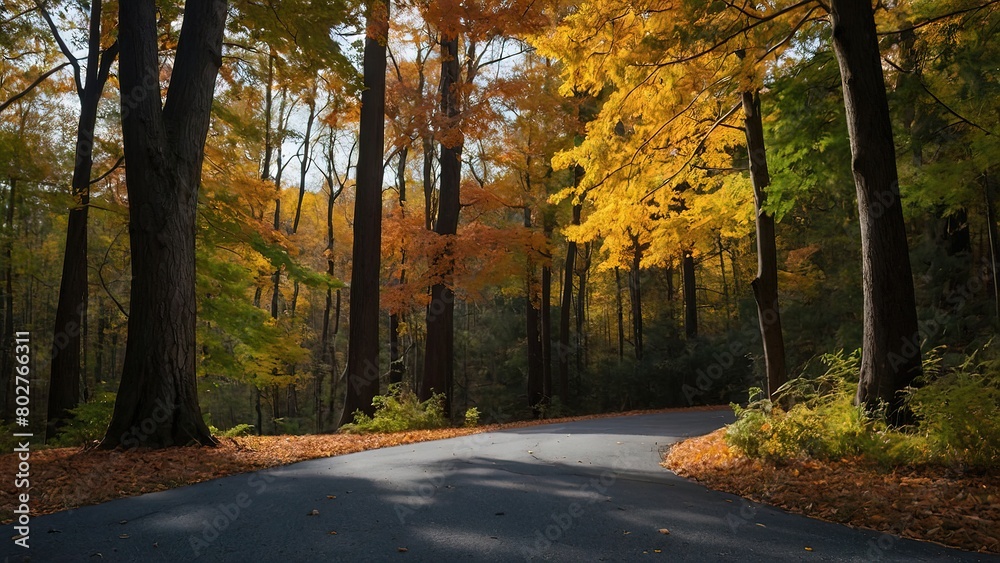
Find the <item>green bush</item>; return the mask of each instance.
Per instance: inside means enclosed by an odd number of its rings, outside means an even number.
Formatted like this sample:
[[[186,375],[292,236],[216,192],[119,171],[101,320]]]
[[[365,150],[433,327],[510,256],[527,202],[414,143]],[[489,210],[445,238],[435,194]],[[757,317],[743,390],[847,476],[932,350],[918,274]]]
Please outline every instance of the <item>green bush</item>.
[[[253,435],[255,432],[255,426],[250,424],[241,423],[236,425],[229,429],[225,430],[220,430],[209,423],[209,429],[212,435],[217,437],[230,438]]]
[[[444,394],[433,394],[429,400],[421,402],[413,392],[400,384],[390,384],[387,395],[377,395],[373,400],[373,405],[376,409],[374,417],[370,417],[359,411],[354,412],[354,423],[345,425],[339,431],[347,433],[384,433],[410,430],[442,428],[448,425],[443,410]]]
[[[882,414],[869,414],[854,404],[860,358],[859,350],[847,356],[842,352],[819,357],[827,370],[819,375],[804,375],[789,381],[776,393],[777,405],[765,398],[760,388],[750,389],[750,403],[745,407],[732,404],[737,420],[726,429],[726,441],[731,447],[749,457],[780,463],[799,458],[836,459],[857,454],[886,467],[926,464],[946,464],[978,469],[997,467],[1000,461],[1000,361],[977,361],[974,354],[957,367],[943,372],[937,350],[926,355],[923,386],[907,391],[907,403],[918,419],[917,427],[901,429],[889,428]]]
[[[909,392],[907,400],[918,421],[918,427],[926,442],[925,447],[933,459],[943,463],[981,469],[1000,466],[1000,359],[979,360],[973,353],[960,365],[941,374],[925,376],[926,384]],[[982,350],[988,353],[988,346]]]
[[[477,407],[472,407],[466,410],[464,421],[464,426],[470,428],[475,427],[479,425],[480,414]]]
[[[47,441],[51,445],[58,447],[80,446],[102,439],[110,423],[114,408],[116,394],[111,392],[100,392],[92,401],[81,404],[75,408],[70,410],[72,417],[62,429],[58,435]]]

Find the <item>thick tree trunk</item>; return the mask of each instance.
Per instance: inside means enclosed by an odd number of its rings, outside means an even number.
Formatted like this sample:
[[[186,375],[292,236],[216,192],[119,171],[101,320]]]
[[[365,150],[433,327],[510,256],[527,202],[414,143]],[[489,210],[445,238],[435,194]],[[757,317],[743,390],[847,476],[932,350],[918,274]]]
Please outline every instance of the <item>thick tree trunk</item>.
[[[460,186],[463,143],[463,136],[459,127],[460,101],[458,88],[459,62],[457,35],[444,34],[440,42],[442,62],[441,79],[441,112],[448,120],[448,125],[442,132],[440,160],[440,193],[435,231],[439,236],[452,237],[456,234],[460,209]],[[450,417],[454,369],[454,295],[451,288],[453,267],[452,244],[446,243],[440,255],[433,258],[434,276],[442,281],[433,285],[426,318],[426,347],[423,380],[419,394],[420,399],[427,400],[432,392],[445,393],[445,414]]]
[[[345,405],[340,424],[353,422],[353,413],[357,410],[369,415],[374,415],[373,397],[379,392],[379,281],[381,250],[381,220],[385,118],[385,75],[386,69],[389,2],[374,0],[368,5],[367,22],[368,35],[365,42],[364,61],[364,90],[362,100],[354,223],[353,262],[350,292],[350,317],[347,361],[344,372],[347,385]]]
[[[830,4],[833,27],[833,47],[840,66],[852,155],[852,168],[856,186],[862,242],[862,269],[864,301],[863,351],[857,401],[873,409],[882,401],[889,405],[888,414],[891,423],[902,424],[909,421],[900,392],[922,372],[913,283],[899,191],[892,131],[873,13],[870,0],[832,0]]]
[[[85,375],[81,372],[82,330],[86,318],[88,290],[87,279],[87,262],[89,191],[93,162],[94,134],[99,103],[109,74],[111,64],[117,55],[117,43],[106,51],[101,52],[101,23],[102,1],[96,0],[91,4],[87,73],[85,86],[79,93],[81,108],[78,122],[74,169],[71,186],[74,205],[69,212],[65,250],[55,322],[47,410],[47,437],[53,437],[71,415],[69,411],[77,406],[80,400],[80,384]]]
[[[215,445],[215,441],[204,422],[197,398],[196,357],[195,235],[198,189],[216,79],[220,65],[227,7],[225,0],[191,0],[187,2],[166,102],[161,110],[157,38],[157,10],[153,0],[131,0],[119,4],[120,80],[122,92],[122,125],[129,203],[132,262],[131,303],[124,368],[113,415],[101,447],[161,447],[191,444]]]
[[[745,120],[745,130],[755,204],[756,239],[758,264],[757,276],[751,283],[757,307],[768,388],[768,395],[773,401],[777,389],[787,381],[784,345],[779,311],[777,255],[774,217],[764,210],[767,195],[765,189],[770,183],[763,132],[759,93],[743,92],[742,97]]]
[[[685,250],[683,253],[682,268],[685,312],[685,334],[688,339],[696,338],[698,334],[697,305],[695,270],[693,255],[691,250]]]
[[[563,291],[560,303],[560,326],[558,360],[558,395],[563,405],[569,404],[569,368],[570,348],[569,344],[570,332],[570,317],[572,305],[573,285],[573,278],[577,246],[573,240],[567,243],[567,250],[564,270]],[[582,211],[582,205],[574,204],[572,210],[572,225],[579,225]]]

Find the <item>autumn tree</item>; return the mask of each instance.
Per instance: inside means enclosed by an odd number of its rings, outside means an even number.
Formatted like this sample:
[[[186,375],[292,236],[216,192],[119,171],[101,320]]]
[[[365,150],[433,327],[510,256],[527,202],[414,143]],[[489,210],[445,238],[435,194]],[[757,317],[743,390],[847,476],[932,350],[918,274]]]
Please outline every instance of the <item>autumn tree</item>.
[[[904,411],[902,392],[922,371],[913,282],[898,182],[892,130],[873,11],[868,0],[835,0],[830,3],[833,47],[840,65],[852,154],[852,169],[855,181],[861,230],[864,304],[864,337],[861,369],[857,400],[869,408],[876,408],[881,402],[888,405],[888,417],[896,424],[905,423],[909,418]]]
[[[74,70],[74,83],[80,107],[71,190],[74,204],[69,213],[64,260],[55,323],[48,398],[48,411],[49,435],[53,434],[70,415],[69,411],[80,402],[81,362],[82,330],[87,309],[88,294],[87,269],[88,220],[97,116],[100,101],[118,50],[117,41],[103,47],[102,12],[103,0],[94,0],[90,7],[86,68],[82,71],[74,53],[70,50],[46,7],[40,5],[39,10],[64,55]]]
[[[156,3],[152,0],[139,0],[119,5],[120,80],[122,93],[122,127],[129,199],[132,276],[128,339],[121,382],[112,420],[101,446],[107,448],[140,446],[157,447],[192,444],[216,444],[202,418],[197,395],[196,372],[194,239],[199,183],[217,73],[220,65],[227,8],[225,0],[190,0],[186,6],[165,102],[161,106]]]
[[[350,295],[351,303],[347,362],[345,368],[347,392],[341,424],[353,421],[353,413],[359,410],[369,415],[374,413],[373,397],[377,394],[379,385],[379,284],[373,282],[380,277],[382,207],[383,157],[385,130],[385,104],[389,2],[370,2],[366,8],[367,28],[364,53],[364,76],[365,88],[362,94],[354,224],[354,240]]]

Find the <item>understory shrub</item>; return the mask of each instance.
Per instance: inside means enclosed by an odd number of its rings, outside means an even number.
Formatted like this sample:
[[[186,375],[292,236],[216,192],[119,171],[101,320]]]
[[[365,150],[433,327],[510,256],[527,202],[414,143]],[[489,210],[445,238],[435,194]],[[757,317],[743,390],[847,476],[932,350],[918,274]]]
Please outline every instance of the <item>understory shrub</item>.
[[[983,469],[1000,466],[1000,360],[976,360],[976,353],[954,368],[943,370],[937,350],[927,354],[919,387],[906,390],[906,399],[917,420],[916,426],[899,429],[888,427],[883,412],[869,413],[854,404],[861,351],[846,355],[842,352],[820,356],[819,361],[827,367],[820,375],[805,375],[792,379],[778,390],[774,404],[757,388],[751,389],[747,407],[732,404],[737,420],[726,429],[726,441],[731,447],[749,457],[780,463],[802,458],[831,459],[860,455],[886,467],[926,464],[945,464],[960,468]]]
[[[216,427],[210,424],[208,426],[211,434],[216,437],[229,438],[254,435],[255,431],[255,425],[243,423],[234,426],[226,430],[220,430]]]
[[[114,408],[116,394],[112,392],[100,392],[89,402],[82,404],[68,411],[73,415],[62,428],[56,437],[47,441],[48,444],[58,447],[80,446],[102,439],[110,423]]]
[[[933,376],[924,385],[908,392],[908,403],[919,421],[919,427],[924,434],[931,457],[946,463],[980,469],[1000,467],[1000,358],[978,359],[980,355],[989,356],[988,346],[983,350],[971,355],[958,367]]]
[[[354,412],[354,423],[341,426],[341,432],[355,433],[396,432],[410,430],[442,428],[448,425],[443,410],[444,394],[433,394],[429,400],[421,402],[413,392],[400,384],[390,384],[387,394],[376,396],[373,401],[376,411],[372,418],[359,411]]]

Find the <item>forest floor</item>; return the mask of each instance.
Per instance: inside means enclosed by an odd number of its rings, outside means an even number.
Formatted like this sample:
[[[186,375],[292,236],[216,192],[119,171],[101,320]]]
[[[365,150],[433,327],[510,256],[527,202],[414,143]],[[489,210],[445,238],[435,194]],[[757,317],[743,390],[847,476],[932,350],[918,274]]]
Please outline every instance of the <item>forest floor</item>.
[[[834,461],[801,460],[778,466],[749,459],[730,450],[724,440],[725,428],[710,434],[680,442],[670,450],[663,465],[681,476],[693,479],[712,489],[728,492],[759,502],[813,518],[870,529],[972,551],[1000,553],[1000,475],[964,473],[953,468],[931,466],[888,470],[862,459],[845,459]]]
[[[727,448],[721,430],[703,437],[686,440],[671,450],[664,465],[678,474],[714,488],[811,517],[977,551],[1000,552],[1000,475],[965,475],[946,468],[926,468],[885,471],[853,459],[836,462],[800,461],[776,468],[738,456]],[[253,436],[221,439],[218,447],[171,448],[163,450],[106,451],[90,448],[33,449],[30,456],[31,512],[35,516],[183,486],[216,478],[328,456],[486,432],[560,422],[693,409],[669,409],[520,422],[474,427],[363,435],[330,434],[294,436]],[[15,504],[14,478],[0,482],[0,524],[11,523]],[[0,475],[17,474],[17,454],[4,454],[0,456]],[[729,407],[699,407],[695,410],[723,410]]]

